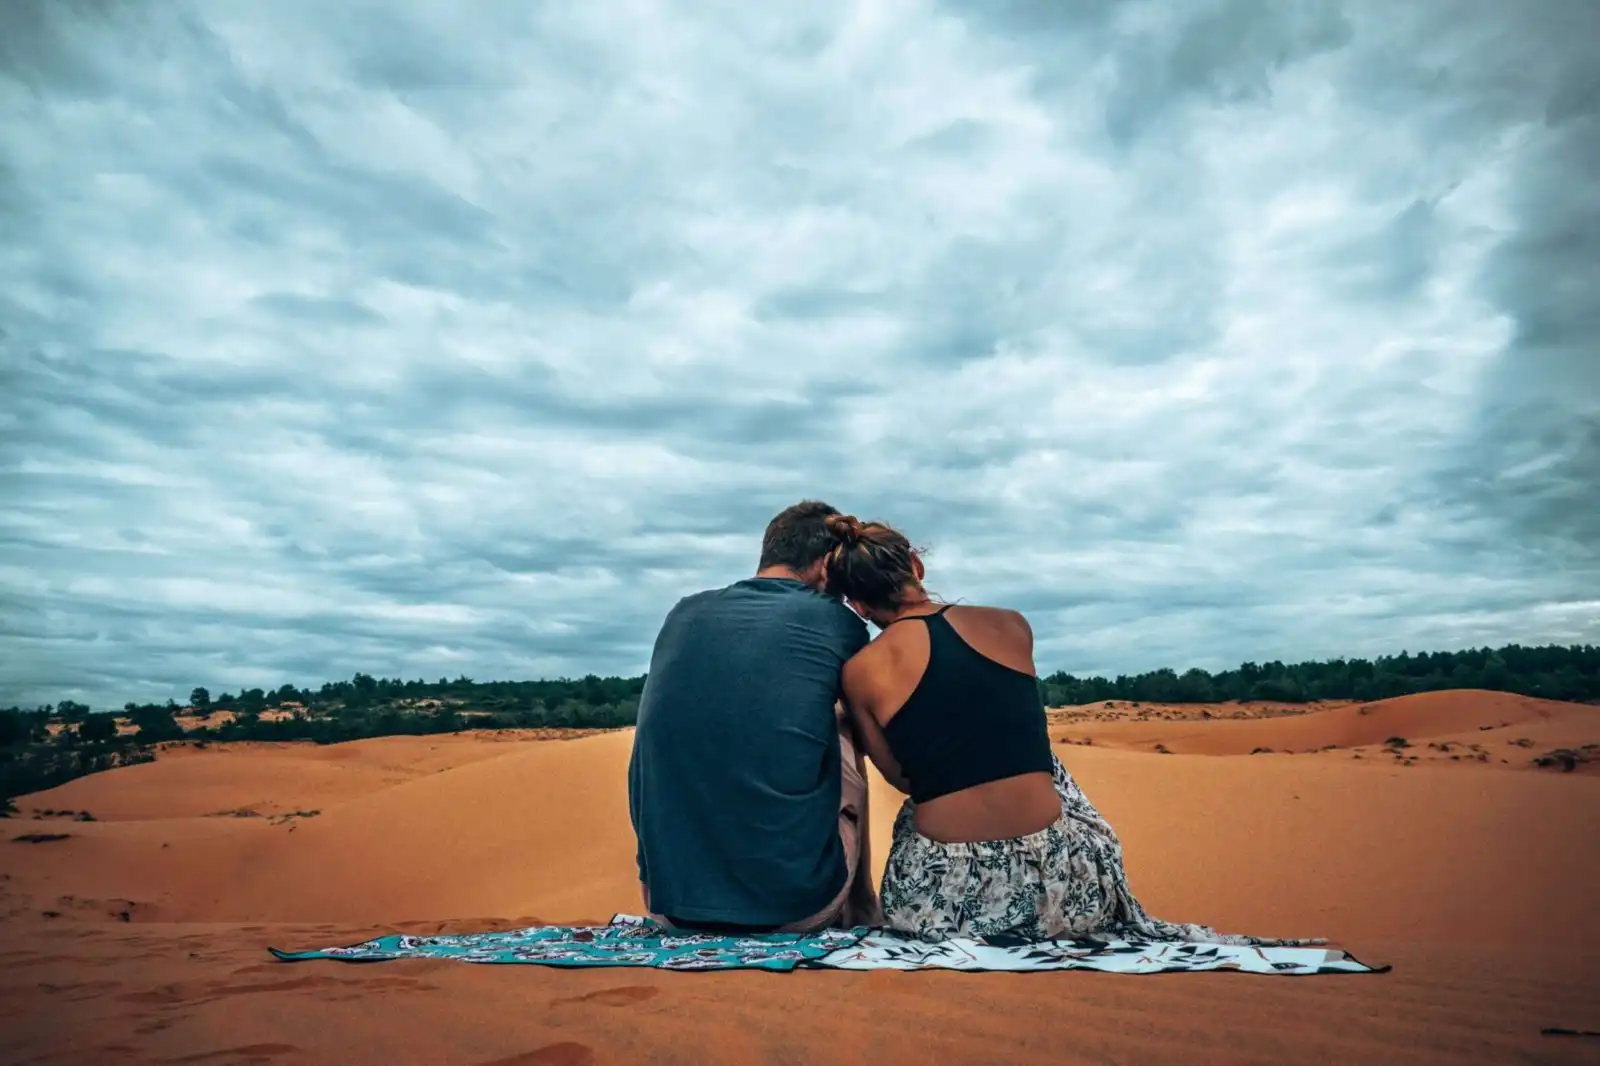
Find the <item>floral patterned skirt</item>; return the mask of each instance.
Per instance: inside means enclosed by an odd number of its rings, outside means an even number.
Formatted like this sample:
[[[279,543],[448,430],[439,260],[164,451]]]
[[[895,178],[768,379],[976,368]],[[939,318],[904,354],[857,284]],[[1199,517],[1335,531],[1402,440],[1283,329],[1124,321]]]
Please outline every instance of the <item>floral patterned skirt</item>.
[[[942,843],[920,835],[914,827],[914,803],[907,799],[896,820],[881,892],[886,923],[890,928],[931,942],[959,937],[1003,936],[1034,940],[1088,937],[1269,946],[1302,942],[1223,934],[1204,926],[1170,923],[1149,917],[1128,889],[1120,840],[1056,758],[1052,778],[1062,801],[1062,816],[1048,828],[1018,838],[968,843]]]

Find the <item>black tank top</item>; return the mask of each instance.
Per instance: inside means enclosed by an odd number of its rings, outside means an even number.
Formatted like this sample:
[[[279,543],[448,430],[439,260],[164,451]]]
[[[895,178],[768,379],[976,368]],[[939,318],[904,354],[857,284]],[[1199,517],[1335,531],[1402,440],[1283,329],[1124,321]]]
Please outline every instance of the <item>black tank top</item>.
[[[1052,772],[1053,764],[1046,717],[1037,679],[986,657],[966,642],[942,615],[949,605],[929,615],[905,616],[895,622],[917,618],[927,624],[930,660],[912,695],[882,729],[911,789],[911,800],[920,803],[981,784],[1032,772]]]

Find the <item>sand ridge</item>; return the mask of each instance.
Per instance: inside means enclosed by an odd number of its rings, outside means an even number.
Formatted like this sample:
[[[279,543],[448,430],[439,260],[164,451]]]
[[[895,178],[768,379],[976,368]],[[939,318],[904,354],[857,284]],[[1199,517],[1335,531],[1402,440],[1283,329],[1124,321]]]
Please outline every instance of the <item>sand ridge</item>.
[[[639,907],[626,800],[627,731],[552,743],[482,734],[385,738],[340,745],[237,745],[165,750],[156,762],[86,778],[19,801],[23,816],[0,825],[0,1059],[11,1061],[423,1062],[826,1061],[1150,1061],[1181,1047],[1197,1061],[1580,1061],[1593,1047],[1539,1036],[1540,1025],[1600,1029],[1600,919],[1591,896],[1600,870],[1600,781],[1584,773],[1526,772],[1533,751],[1507,739],[1600,741],[1600,708],[1468,692],[1241,717],[1122,722],[1057,720],[1053,733],[1093,730],[1093,745],[1061,743],[1056,750],[1124,840],[1132,888],[1155,915],[1274,935],[1323,935],[1397,971],[1384,977],[1317,980],[905,974],[681,975],[408,964],[379,967],[289,967],[268,962],[263,947],[347,942],[393,928],[419,932],[591,920]],[[1424,745],[1452,737],[1485,738],[1487,748],[1517,752],[1521,761],[1452,761]],[[899,797],[875,776],[871,817],[878,874]],[[1371,750],[1395,730],[1439,758],[1411,764]],[[887,1060],[889,1046],[906,1041],[929,1056]],[[95,822],[31,814],[46,810],[91,810]],[[28,833],[64,834],[59,841],[15,843]],[[1256,746],[1316,753],[1312,754],[1248,754]]]
[[[1448,742],[1457,748],[1477,744],[1517,767],[1531,766],[1531,746],[1555,747],[1592,741],[1600,731],[1600,707],[1479,690],[1451,690],[1363,703],[1344,701],[1294,708],[1279,704],[1262,706],[1255,715],[1249,705],[1091,705],[1081,708],[1061,708],[1051,711],[1053,740],[1152,751],[1158,745],[1176,754],[1234,755],[1255,753],[1303,753],[1339,750],[1358,752],[1383,746],[1392,739],[1404,740],[1409,747]],[[1503,749],[1517,740],[1529,740],[1520,759]]]

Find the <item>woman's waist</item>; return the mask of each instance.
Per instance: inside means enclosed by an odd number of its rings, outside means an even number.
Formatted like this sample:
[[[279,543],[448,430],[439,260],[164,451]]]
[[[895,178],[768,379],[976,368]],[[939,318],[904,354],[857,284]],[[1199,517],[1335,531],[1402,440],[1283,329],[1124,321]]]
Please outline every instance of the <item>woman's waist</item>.
[[[1062,802],[1049,771],[1034,770],[980,783],[918,802],[915,806],[914,823],[918,834],[940,843],[976,843],[1017,838],[1045,830],[1062,817]]]

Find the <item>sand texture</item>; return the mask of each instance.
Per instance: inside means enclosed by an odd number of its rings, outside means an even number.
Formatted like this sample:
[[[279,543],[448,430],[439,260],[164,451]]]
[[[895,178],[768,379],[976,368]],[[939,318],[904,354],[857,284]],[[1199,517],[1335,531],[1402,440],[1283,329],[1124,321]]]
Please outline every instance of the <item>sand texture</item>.
[[[1600,1063],[1600,1038],[1540,1035],[1543,1027],[1600,1031],[1600,792],[1594,763],[1535,765],[1541,754],[1600,743],[1600,708],[1466,690],[1323,707],[1094,705],[1051,712],[1061,758],[1123,837],[1133,889],[1156,916],[1266,935],[1328,936],[1366,962],[1394,964],[1388,975],[1300,979],[1213,975],[865,973],[683,974],[406,962],[363,966],[274,963],[264,950],[350,942],[386,931],[462,931],[545,922],[599,921],[639,906],[626,799],[627,731],[552,741],[521,733],[386,738],[336,746],[243,744],[165,749],[156,762],[112,771],[19,800],[20,817],[0,822],[0,1063],[427,1063],[508,1064],[824,1062],[951,1063]],[[872,820],[880,872],[898,796],[875,780]]]

